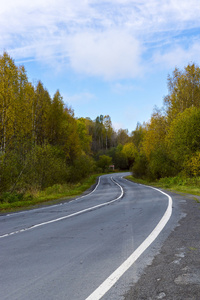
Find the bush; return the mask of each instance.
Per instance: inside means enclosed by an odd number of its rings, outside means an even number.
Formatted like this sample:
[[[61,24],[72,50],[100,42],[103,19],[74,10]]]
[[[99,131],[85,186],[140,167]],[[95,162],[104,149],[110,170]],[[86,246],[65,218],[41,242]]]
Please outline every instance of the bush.
[[[34,187],[41,189],[48,187],[57,183],[63,183],[67,180],[68,172],[64,155],[59,149],[50,145],[46,145],[44,146],[35,146],[33,150],[28,154],[26,162],[26,168],[23,174],[22,179],[22,186],[26,186],[27,188]]]
[[[22,164],[16,151],[11,151],[4,154],[2,154],[0,158],[0,193],[2,193],[9,190],[12,190],[13,185],[14,186],[17,179],[20,173],[23,168]]]
[[[117,151],[114,158],[115,166],[117,169],[126,170],[127,170],[129,166],[128,165],[128,160],[126,154],[121,151]]]
[[[24,196],[22,193],[18,193],[4,192],[1,196],[0,200],[2,204],[3,203],[13,203],[15,202],[22,201]]]
[[[105,172],[109,170],[109,167],[112,163],[112,158],[106,155],[102,155],[99,157],[99,161],[97,162],[97,166],[103,170],[103,172]]]
[[[147,176],[148,172],[148,162],[146,157],[145,154],[141,153],[139,153],[136,157],[132,169],[133,176],[139,178],[143,178]]]
[[[200,153],[198,150],[192,157],[187,160],[184,166],[184,169],[187,175],[189,176],[193,176],[195,177],[200,176]]]
[[[68,170],[66,164],[66,159],[65,155],[62,151],[57,148],[50,145],[46,145],[42,146],[34,146],[33,148],[23,155],[16,150],[12,150],[0,156],[0,194],[10,190],[11,192],[18,191],[22,191],[24,192],[28,189],[36,189],[40,190],[57,183],[64,183],[67,179],[68,174]]]
[[[148,173],[149,178],[153,180],[162,178],[163,177],[167,177],[176,175],[178,173],[178,169],[175,168],[174,163],[168,156],[168,155],[164,148],[162,147],[163,148],[159,148],[153,151],[150,156],[150,160],[149,164]]]
[[[170,126],[166,139],[169,151],[172,158],[176,163],[180,170],[183,170],[186,161],[199,150],[200,146],[200,109],[195,107],[186,108],[185,111],[179,114],[173,121]]]
[[[95,166],[94,160],[90,157],[86,155],[82,155],[74,161],[73,165],[71,166],[69,170],[69,174],[68,181],[72,182],[76,182],[80,181],[85,178],[92,174],[94,172]]]

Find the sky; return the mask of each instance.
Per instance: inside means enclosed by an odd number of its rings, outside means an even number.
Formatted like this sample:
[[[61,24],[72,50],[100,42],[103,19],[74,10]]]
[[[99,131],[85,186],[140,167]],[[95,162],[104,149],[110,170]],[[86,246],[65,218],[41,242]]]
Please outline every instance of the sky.
[[[66,105],[74,109],[75,117],[89,117],[93,120],[100,115],[110,115],[113,126],[116,130],[122,128],[131,131],[135,130],[137,123],[148,122],[155,106],[161,108],[163,104],[163,98],[168,94],[167,83],[167,77],[172,74],[175,67],[182,69],[190,63],[200,64],[200,4],[199,0],[77,0],[0,0],[0,56],[5,50],[14,60],[16,65],[24,65],[29,79],[35,85],[40,79],[44,86],[49,92],[52,98],[57,90],[59,90]]]

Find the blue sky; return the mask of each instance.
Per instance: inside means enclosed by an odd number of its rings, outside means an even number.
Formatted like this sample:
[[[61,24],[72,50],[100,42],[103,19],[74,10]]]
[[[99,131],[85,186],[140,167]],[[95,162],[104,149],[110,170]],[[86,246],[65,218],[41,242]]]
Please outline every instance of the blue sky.
[[[30,81],[35,83],[40,79],[52,97],[58,88],[65,103],[74,109],[76,117],[89,117],[94,120],[99,114],[110,115],[115,129],[123,128],[131,131],[135,129],[137,122],[143,123],[150,119],[154,106],[162,107],[163,98],[167,93],[167,76],[177,67],[181,69],[189,63],[194,62],[199,65],[200,61],[200,0],[106,0],[36,0],[32,1],[22,0],[1,0],[0,19],[0,52],[7,51],[17,65],[24,64]]]

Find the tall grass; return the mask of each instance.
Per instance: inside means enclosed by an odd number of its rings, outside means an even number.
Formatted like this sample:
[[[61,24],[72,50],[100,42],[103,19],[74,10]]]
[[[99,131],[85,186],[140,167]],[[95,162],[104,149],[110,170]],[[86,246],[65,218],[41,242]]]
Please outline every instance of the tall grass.
[[[164,188],[168,189],[172,191],[190,194],[196,195],[200,196],[200,177],[187,178],[187,177],[182,176],[170,177],[162,178],[156,181],[152,181],[140,179],[136,178],[132,176],[127,176],[126,178],[135,182],[144,184],[148,185],[152,185],[157,187]]]
[[[42,204],[49,205],[53,203],[57,203],[62,201],[66,201],[73,197],[77,196],[81,194],[91,187],[96,182],[97,178],[100,174],[96,174],[91,176],[84,180],[80,182],[75,184],[71,183],[61,184],[56,184],[41,191],[35,189],[29,191],[24,194],[20,193],[3,193],[0,198],[0,211],[2,212],[15,211],[19,210],[23,208],[30,208],[35,205]]]

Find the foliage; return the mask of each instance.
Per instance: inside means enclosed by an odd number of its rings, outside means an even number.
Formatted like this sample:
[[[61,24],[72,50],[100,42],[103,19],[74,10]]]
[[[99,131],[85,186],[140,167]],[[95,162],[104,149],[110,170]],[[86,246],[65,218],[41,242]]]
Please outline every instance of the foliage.
[[[17,67],[11,57],[5,51],[0,58],[0,194],[7,191],[11,192],[29,189],[30,186],[43,189],[56,183],[62,183],[69,179],[69,174],[72,169],[76,170],[78,164],[81,171],[79,177],[88,176],[93,170],[93,162],[88,155],[91,155],[91,142],[92,136],[89,132],[89,120],[81,118],[80,120],[75,119],[73,110],[65,106],[63,99],[58,89],[52,99],[40,80],[34,87],[28,80],[24,66]],[[107,148],[110,142],[112,131],[111,120],[109,116],[102,116],[100,121],[101,125],[101,135],[104,139],[103,143]]]
[[[91,147],[92,137],[89,133],[89,130],[87,126],[87,120],[83,118],[79,118],[77,121],[77,129],[79,136],[82,150],[86,153],[90,153],[91,151]]]
[[[177,169],[173,161],[169,157],[165,147],[160,146],[160,147],[156,149],[151,153],[150,160],[148,164],[148,177],[153,180],[163,178],[161,177],[166,177],[176,175],[177,173]]]
[[[88,128],[88,132],[89,134],[92,138],[91,149],[93,153],[96,153],[102,150],[106,151],[113,147],[117,146],[117,135],[112,126],[112,124],[110,116],[108,115],[102,116],[104,115],[99,115],[93,122],[92,120],[87,118],[86,120],[86,124]]]
[[[106,155],[101,155],[99,158],[98,163],[97,161],[97,166],[102,169],[103,173],[104,172],[109,170],[109,167],[112,163],[112,158]]]
[[[135,160],[135,158],[137,154],[137,149],[135,145],[131,142],[127,143],[123,146],[122,152],[122,156],[123,154],[127,159],[128,163],[128,167],[130,168],[134,162]]]
[[[191,107],[186,109],[183,113],[178,114],[178,115],[172,122],[167,135],[166,139],[170,154],[177,166],[180,170],[184,168],[185,163],[195,152],[199,150],[200,146],[200,109],[195,107]]]
[[[68,174],[68,170],[65,161],[65,157],[63,152],[61,152],[59,148],[47,144],[42,146],[35,146],[31,152],[27,155],[25,171],[23,172],[22,179],[22,185],[27,187],[28,190],[32,185],[39,189],[43,189],[54,184],[59,183],[63,183],[66,181]]]
[[[146,179],[139,179],[133,176],[127,176],[126,178],[132,181],[143,184],[154,186],[161,188],[166,188],[172,191],[183,193],[191,194],[200,196],[200,189],[199,191],[200,183],[200,177],[191,178],[187,177],[183,177],[179,175],[180,176],[162,178],[159,180],[154,181],[144,178]],[[195,197],[193,197],[194,201],[198,202],[199,204],[199,199]]]
[[[0,159],[0,194],[4,192],[13,190],[13,187],[15,187],[15,184],[19,177],[23,168],[22,162],[18,159],[18,155],[17,151],[13,150],[5,153],[2,153]]]
[[[144,153],[138,153],[135,159],[135,161],[132,167],[132,171],[133,175],[134,176],[138,178],[143,178],[147,176],[148,174],[148,162],[147,158]]]
[[[117,144],[119,144],[124,145],[129,142],[130,138],[128,132],[128,130],[126,129],[119,129],[117,133]]]
[[[197,177],[198,176],[199,178],[200,174],[200,153],[198,150],[196,153],[191,156],[185,164],[185,168],[184,168],[187,175],[189,176],[193,176]]]
[[[91,157],[84,154],[85,155],[82,155],[76,159],[71,167],[70,166],[68,181],[73,182],[79,182],[93,173],[95,169],[95,165],[94,161]]]
[[[200,68],[194,64],[190,64],[185,67],[183,71],[181,71],[176,67],[172,76],[168,76],[168,86],[169,94],[165,97],[164,102],[169,120],[172,121],[179,113],[183,112],[186,108],[193,107],[200,107],[199,95],[200,97]]]
[[[133,132],[132,130],[131,136],[131,140],[134,144],[139,152],[140,148],[141,150],[141,147],[145,134],[147,130],[147,124],[143,123],[143,125],[142,125],[139,123],[138,122],[136,128]]]
[[[132,132],[131,138],[138,151],[133,167],[133,175],[139,177],[145,177],[154,180],[161,178],[176,176],[180,174],[187,176],[199,176],[200,171],[199,147],[200,149],[200,68],[194,64],[186,66],[182,72],[176,68],[171,76],[168,77],[168,85],[169,93],[164,99],[165,110],[156,108],[153,113],[149,122],[142,126],[138,123],[136,130]]]
[[[153,113],[150,121],[146,126],[146,130],[142,143],[142,150],[145,154],[148,160],[150,160],[151,153],[153,152],[163,144],[166,135],[167,123],[165,116],[163,116],[160,110],[156,109]]]
[[[46,205],[63,201],[66,201],[72,197],[79,195],[91,187],[91,185],[95,184],[96,180],[99,175],[97,174],[83,180],[81,184],[79,183],[56,184],[41,191],[37,190],[33,191],[34,190],[27,191],[25,194],[13,192],[13,193],[7,192],[1,195],[0,200],[0,211],[15,211],[22,208],[26,208],[37,204],[46,203]]]
[[[123,170],[127,170],[129,167],[128,163],[128,159],[126,155],[126,154],[121,151],[117,149],[116,150],[115,155],[113,159],[115,167],[115,168]]]
[[[176,68],[172,75],[168,77],[168,94],[164,99],[165,110],[155,108],[149,122],[137,125],[135,130],[129,135],[128,130],[120,129],[116,132],[112,126],[111,117],[107,115],[98,115],[94,121],[89,118],[76,119],[73,110],[65,105],[63,98],[58,89],[52,98],[40,80],[34,86],[29,81],[24,67],[15,65],[14,61],[5,51],[0,58],[0,193],[1,201],[14,203],[20,197],[25,201],[24,195],[28,189],[39,191],[64,184],[80,182],[97,170],[108,171],[109,165],[114,164],[117,169],[125,170],[131,167],[135,177],[149,178],[153,180],[180,175],[195,177],[200,177],[200,68],[194,64],[190,64],[181,71]]]
[[[1,196],[0,198],[0,202],[3,203],[12,203],[20,201],[24,200],[23,199],[23,195],[22,193],[18,193],[14,192],[14,193],[9,192],[4,192]]]

